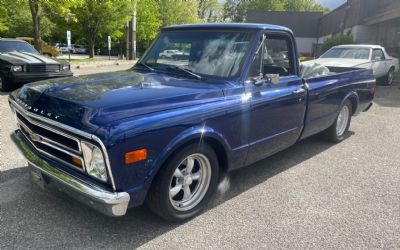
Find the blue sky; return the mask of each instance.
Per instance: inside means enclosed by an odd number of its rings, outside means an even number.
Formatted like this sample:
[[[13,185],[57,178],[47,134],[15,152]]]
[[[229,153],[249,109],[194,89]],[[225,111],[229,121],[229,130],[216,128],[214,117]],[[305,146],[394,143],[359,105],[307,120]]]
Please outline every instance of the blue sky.
[[[324,6],[325,7],[327,7],[331,9],[334,9],[346,2],[346,0],[316,0],[316,2],[317,2]]]

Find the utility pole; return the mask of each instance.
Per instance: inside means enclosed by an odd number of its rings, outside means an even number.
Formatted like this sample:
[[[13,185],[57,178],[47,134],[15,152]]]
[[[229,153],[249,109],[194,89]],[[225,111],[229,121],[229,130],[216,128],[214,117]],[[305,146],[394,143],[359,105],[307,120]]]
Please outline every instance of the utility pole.
[[[131,60],[135,60],[136,58],[136,4],[135,0],[132,1],[134,9],[132,14],[132,18],[127,24],[127,59]]]

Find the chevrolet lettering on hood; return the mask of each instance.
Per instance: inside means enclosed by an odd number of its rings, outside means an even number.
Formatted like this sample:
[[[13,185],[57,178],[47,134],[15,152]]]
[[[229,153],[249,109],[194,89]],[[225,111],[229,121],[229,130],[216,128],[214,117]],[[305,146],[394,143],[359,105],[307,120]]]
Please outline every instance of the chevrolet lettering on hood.
[[[16,100],[19,105],[24,108],[28,111],[45,116],[49,118],[52,118],[56,120],[60,117],[60,115],[56,115],[46,111],[42,109],[36,108],[27,104],[20,99],[18,97]]]

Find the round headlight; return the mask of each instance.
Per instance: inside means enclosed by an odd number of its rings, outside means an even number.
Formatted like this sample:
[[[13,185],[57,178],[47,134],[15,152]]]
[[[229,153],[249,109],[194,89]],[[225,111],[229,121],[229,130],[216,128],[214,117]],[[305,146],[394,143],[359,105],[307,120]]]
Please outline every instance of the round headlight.
[[[70,70],[70,65],[63,65],[62,68],[65,72],[65,70]]]
[[[107,177],[106,164],[104,159],[103,154],[100,148],[92,144],[86,142],[82,142],[81,144],[86,168],[86,172],[90,175],[102,181],[107,181]]]

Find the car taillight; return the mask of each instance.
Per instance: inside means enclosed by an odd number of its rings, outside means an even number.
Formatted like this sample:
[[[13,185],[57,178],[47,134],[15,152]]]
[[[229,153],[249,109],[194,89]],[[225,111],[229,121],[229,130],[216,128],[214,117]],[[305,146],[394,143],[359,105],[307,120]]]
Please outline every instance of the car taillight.
[[[368,89],[371,94],[375,94],[376,90],[376,89],[377,88],[373,87]]]

